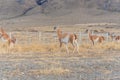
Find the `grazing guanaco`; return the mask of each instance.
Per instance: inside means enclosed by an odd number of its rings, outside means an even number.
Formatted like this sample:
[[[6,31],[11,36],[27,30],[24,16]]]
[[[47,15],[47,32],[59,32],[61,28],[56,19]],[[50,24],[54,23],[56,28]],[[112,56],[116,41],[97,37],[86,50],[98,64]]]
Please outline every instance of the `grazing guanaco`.
[[[69,43],[71,43],[74,48],[73,52],[74,54],[75,48],[79,54],[79,50],[78,41],[77,43],[78,38],[76,34],[72,33],[63,33],[61,29],[57,27],[54,27],[54,30],[58,30],[55,32],[57,32],[58,40],[59,38],[60,48],[61,48],[63,43],[64,43],[66,47],[67,53],[69,53],[68,44]]]
[[[120,35],[116,35],[113,33],[110,34],[111,39],[116,41],[120,41]]]
[[[120,40],[120,36],[116,36],[115,39],[115,40],[119,41]]]
[[[91,40],[93,45],[94,45],[96,41],[97,42],[101,43],[105,40],[104,36],[93,35],[90,30],[86,30],[87,33],[88,31],[88,36],[90,40],[90,42]]]
[[[9,47],[13,47],[14,43],[15,45],[16,39],[16,38],[11,35],[9,35],[2,29],[4,28],[0,28],[0,39],[1,37],[2,41],[6,41]]]

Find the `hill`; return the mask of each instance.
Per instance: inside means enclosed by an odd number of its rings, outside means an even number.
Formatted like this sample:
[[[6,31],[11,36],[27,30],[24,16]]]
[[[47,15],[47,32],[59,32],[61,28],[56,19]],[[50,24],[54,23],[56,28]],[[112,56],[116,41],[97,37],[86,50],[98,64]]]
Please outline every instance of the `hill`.
[[[120,5],[120,1],[118,0],[50,0],[42,5],[38,5],[36,1],[37,0],[1,0],[0,3],[0,16],[1,24],[5,24],[3,25],[10,24],[21,24],[38,25],[42,25],[65,24],[75,24],[84,23],[88,23],[93,22],[91,23],[102,22],[119,22],[120,16],[119,18]]]

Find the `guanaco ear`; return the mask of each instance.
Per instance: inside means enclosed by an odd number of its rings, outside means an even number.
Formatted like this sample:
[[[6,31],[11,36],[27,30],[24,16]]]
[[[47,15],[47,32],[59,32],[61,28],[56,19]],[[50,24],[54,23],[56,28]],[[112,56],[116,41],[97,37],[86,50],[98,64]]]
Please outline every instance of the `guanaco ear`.
[[[58,26],[54,26],[54,30],[58,29]]]
[[[88,33],[89,30],[87,28],[84,32],[84,33]]]
[[[55,27],[54,25],[54,30],[58,29],[59,27],[57,24]]]
[[[86,29],[85,33],[86,32],[87,33],[91,33],[93,31],[90,29]]]
[[[58,29],[56,28],[58,27],[54,26],[54,30]]]

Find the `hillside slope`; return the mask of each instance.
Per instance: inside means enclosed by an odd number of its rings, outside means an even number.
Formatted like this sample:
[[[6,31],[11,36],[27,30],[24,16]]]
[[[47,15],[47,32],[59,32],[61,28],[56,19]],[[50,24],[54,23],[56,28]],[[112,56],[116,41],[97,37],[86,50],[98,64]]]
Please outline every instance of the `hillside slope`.
[[[0,24],[4,24],[5,25],[9,23],[9,25],[13,24],[30,25],[38,25],[63,24],[75,24],[84,23],[88,23],[93,22],[91,23],[100,22],[120,22],[120,13],[119,15],[120,7],[120,1],[118,0],[47,0],[49,1],[42,5],[38,5],[36,2],[36,0],[1,0],[0,3],[0,20],[1,20]]]

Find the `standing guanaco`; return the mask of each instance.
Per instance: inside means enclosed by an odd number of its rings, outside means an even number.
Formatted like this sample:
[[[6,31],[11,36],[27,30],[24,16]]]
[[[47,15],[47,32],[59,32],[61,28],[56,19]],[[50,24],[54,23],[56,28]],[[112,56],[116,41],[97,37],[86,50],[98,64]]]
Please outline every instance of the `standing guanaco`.
[[[6,41],[9,46],[9,47],[13,47],[14,43],[15,45],[16,39],[14,36],[10,35],[7,34],[3,29],[4,28],[0,28],[0,39],[1,37],[2,41]]]
[[[74,48],[73,52],[74,54],[75,48],[79,54],[79,50],[78,41],[77,43],[78,38],[76,34],[72,33],[63,33],[61,29],[57,27],[54,27],[54,30],[58,30],[55,32],[57,32],[58,40],[59,38],[60,48],[61,48],[63,43],[64,43],[66,47],[67,53],[69,53],[68,44],[69,43],[71,43]]]
[[[90,30],[86,30],[87,33],[88,31],[88,36],[93,45],[96,43],[94,42],[98,42],[101,43],[105,40],[104,36],[93,35],[91,31]]]

